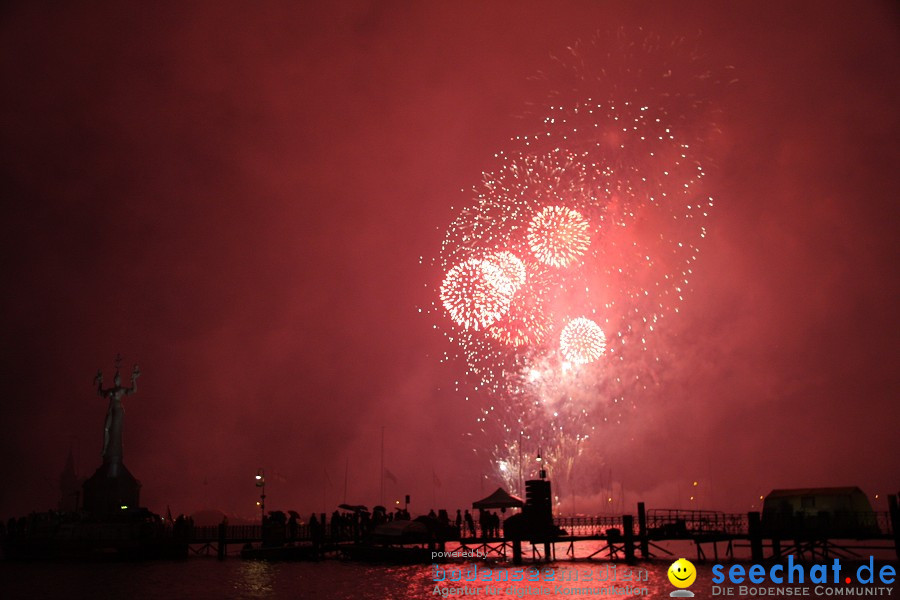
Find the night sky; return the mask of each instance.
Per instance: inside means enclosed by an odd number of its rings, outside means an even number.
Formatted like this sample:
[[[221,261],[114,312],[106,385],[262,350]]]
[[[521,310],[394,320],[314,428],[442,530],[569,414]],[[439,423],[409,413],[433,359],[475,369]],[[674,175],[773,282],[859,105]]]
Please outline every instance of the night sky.
[[[734,69],[737,80],[715,92],[720,133],[706,150],[715,163],[707,183],[718,203],[682,312],[666,320],[658,341],[668,358],[655,374],[658,385],[637,397],[622,424],[598,428],[596,473],[586,475],[581,509],[590,513],[612,479],[632,499],[658,507],[687,506],[688,486],[700,480],[699,507],[744,511],[772,488],[859,484],[882,510],[886,494],[900,490],[897,203],[900,194],[900,16],[891,2],[358,2],[322,3],[8,3],[0,15],[0,184],[4,201],[0,518],[54,507],[68,451],[73,447],[82,477],[99,467],[105,404],[90,383],[99,366],[111,383],[114,355],[122,352],[124,381],[136,361],[142,369],[138,393],[126,400],[125,464],[143,482],[142,502],[157,512],[217,508],[248,517],[256,513],[253,475],[265,468],[270,508],[331,511],[343,498],[346,472],[349,503],[377,504],[382,426],[389,501],[410,492],[413,512],[464,506],[497,486],[486,457],[473,451],[479,394],[454,390],[466,365],[438,358],[453,349],[428,312],[443,274],[433,263],[448,224],[511,137],[527,132],[526,106],[545,100],[532,77],[566,47],[604,31],[642,29],[662,37],[699,36],[706,55]]]

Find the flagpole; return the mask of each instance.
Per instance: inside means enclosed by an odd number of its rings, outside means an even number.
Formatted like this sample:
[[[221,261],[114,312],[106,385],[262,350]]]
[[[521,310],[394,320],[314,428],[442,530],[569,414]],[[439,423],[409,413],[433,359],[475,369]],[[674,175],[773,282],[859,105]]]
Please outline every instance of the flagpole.
[[[524,495],[524,488],[523,465],[523,450],[522,446],[523,442],[523,433],[520,428],[518,449],[519,453],[519,479],[518,484],[520,487],[518,491],[519,495],[522,496]]]
[[[347,502],[347,493],[348,481],[349,459],[347,456],[345,466],[345,477],[344,486],[343,503],[346,504]]]
[[[381,470],[380,493],[380,505],[384,506],[384,438],[385,426],[381,426]]]

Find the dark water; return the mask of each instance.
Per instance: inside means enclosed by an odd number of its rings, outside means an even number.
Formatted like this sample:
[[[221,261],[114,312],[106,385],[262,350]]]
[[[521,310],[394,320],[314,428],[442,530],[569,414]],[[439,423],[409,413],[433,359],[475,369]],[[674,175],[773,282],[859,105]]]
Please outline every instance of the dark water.
[[[314,563],[268,563],[235,559],[220,561],[209,558],[196,558],[181,562],[166,562],[103,564],[0,563],[0,579],[3,583],[2,598],[122,598],[130,600],[185,598],[256,598],[396,599],[437,598],[434,567],[369,565],[331,560]],[[586,583],[582,581],[556,582],[520,582],[488,583],[481,581],[468,584],[468,591],[449,597],[550,598],[561,597],[555,588],[563,586],[567,589],[613,585],[611,581]],[[652,598],[668,596],[669,587],[665,572],[667,564],[643,566],[649,581],[631,584],[646,587]],[[596,578],[607,572],[601,564],[551,564],[558,575],[562,569],[576,570],[582,579],[585,571],[596,572]],[[525,594],[537,587],[544,588],[546,594],[539,596]],[[465,583],[443,583],[439,587],[457,589]],[[467,569],[467,564],[453,564],[452,568]],[[617,581],[616,586],[626,585],[624,581]],[[490,594],[495,587],[498,594]]]
[[[624,598],[636,597],[667,598],[674,589],[666,576],[670,560],[642,563],[630,567],[617,563],[615,572],[611,571],[612,562],[558,562],[540,566],[551,571],[536,576],[542,581],[514,581],[498,582],[498,568],[511,580],[514,576],[513,567],[507,564],[463,563],[441,565],[448,577],[449,569],[461,569],[463,574],[474,565],[483,576],[485,567],[493,569],[490,582],[436,582],[434,566],[401,566],[371,565],[332,560],[318,562],[272,563],[245,561],[235,558],[219,561],[212,558],[192,558],[181,562],[116,563],[22,563],[0,562],[0,598],[94,599],[119,598],[130,600],[188,598],[290,599],[295,598],[358,599],[493,598]],[[798,597],[796,586],[758,585],[746,590],[734,589],[730,596],[714,589],[712,581],[712,562],[700,563],[695,562],[698,573],[697,580],[690,588],[697,598],[774,598]],[[808,593],[799,597],[828,598],[861,597],[845,594],[854,586],[830,585],[816,593],[815,585],[807,583]],[[868,585],[869,597],[900,598],[900,587],[895,583],[874,594],[876,585]],[[790,597],[777,589],[787,587],[796,588]],[[722,560],[728,569],[734,562]]]

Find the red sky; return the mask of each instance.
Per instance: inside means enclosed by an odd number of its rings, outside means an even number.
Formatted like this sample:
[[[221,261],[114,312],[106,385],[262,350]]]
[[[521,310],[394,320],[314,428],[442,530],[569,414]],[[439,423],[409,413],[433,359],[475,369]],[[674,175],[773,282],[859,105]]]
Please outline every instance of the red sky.
[[[603,431],[602,460],[631,495],[657,506],[679,503],[681,486],[698,477],[705,482],[707,508],[747,510],[755,497],[776,487],[859,484],[871,496],[898,492],[897,212],[900,27],[891,2],[738,2],[707,9],[707,2],[359,2],[328,8],[311,3],[202,2],[149,8],[139,3],[14,3],[0,12],[0,137],[0,177],[4,201],[3,383],[6,391],[0,409],[0,517],[55,506],[58,476],[72,444],[83,476],[98,467],[105,407],[90,384],[98,366],[110,376],[115,353],[141,365],[140,392],[127,400],[125,463],[144,484],[142,499],[152,510],[186,512],[210,506],[252,515],[257,467],[267,469],[271,508],[321,510],[343,500],[345,466],[349,463],[349,502],[377,502],[381,426],[386,426],[385,463],[398,480],[388,494],[412,493],[414,509],[463,506],[479,495],[487,462],[471,451],[471,432],[479,400],[452,391],[463,365],[438,363],[449,344],[416,309],[432,303],[441,274],[418,258],[437,256],[446,226],[510,137],[524,133],[521,113],[536,97],[531,77],[567,46],[605,30],[642,27],[663,37],[701,36],[707,54],[734,68],[739,80],[714,99],[723,114],[711,183],[718,204],[685,308],[660,332],[671,358],[626,424]],[[443,485],[433,490],[432,469]]]

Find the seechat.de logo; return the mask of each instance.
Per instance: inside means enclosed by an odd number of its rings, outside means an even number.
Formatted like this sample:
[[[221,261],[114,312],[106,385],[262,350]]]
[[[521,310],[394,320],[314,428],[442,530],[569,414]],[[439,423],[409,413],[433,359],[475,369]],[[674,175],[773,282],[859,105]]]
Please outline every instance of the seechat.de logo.
[[[670,593],[670,597],[692,597],[695,595],[690,591],[685,589],[692,585],[696,579],[697,573],[696,569],[691,562],[683,558],[680,558],[671,564],[667,572],[670,583],[675,587],[680,589],[675,590]]]

